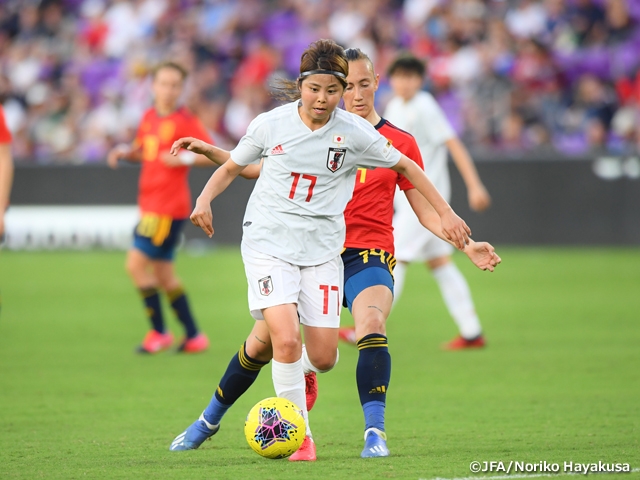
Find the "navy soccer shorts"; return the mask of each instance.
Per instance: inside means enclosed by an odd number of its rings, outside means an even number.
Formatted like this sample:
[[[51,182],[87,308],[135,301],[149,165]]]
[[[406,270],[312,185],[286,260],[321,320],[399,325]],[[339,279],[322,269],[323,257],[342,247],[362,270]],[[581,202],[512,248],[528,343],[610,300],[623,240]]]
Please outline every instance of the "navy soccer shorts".
[[[387,286],[393,294],[393,269],[397,261],[392,254],[383,250],[375,249],[347,248],[341,254],[344,266],[344,292],[343,305],[351,311],[353,302],[358,295],[360,293],[367,288],[374,286],[381,285]]]
[[[168,216],[164,216],[144,213],[134,232],[134,238],[133,247],[139,250],[153,260],[173,261],[175,255],[175,251],[179,243],[181,233],[184,223],[184,219],[174,219]]]

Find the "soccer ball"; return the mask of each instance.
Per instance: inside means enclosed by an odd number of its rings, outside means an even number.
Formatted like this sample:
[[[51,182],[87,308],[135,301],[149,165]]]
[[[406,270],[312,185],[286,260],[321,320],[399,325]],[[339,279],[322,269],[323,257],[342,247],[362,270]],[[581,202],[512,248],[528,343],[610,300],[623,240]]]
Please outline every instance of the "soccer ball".
[[[302,411],[293,403],[286,399],[278,397],[270,397],[259,402],[250,410],[245,423],[245,436],[250,446],[255,452],[264,457],[273,459],[286,458],[295,453],[305,439],[306,426]]]

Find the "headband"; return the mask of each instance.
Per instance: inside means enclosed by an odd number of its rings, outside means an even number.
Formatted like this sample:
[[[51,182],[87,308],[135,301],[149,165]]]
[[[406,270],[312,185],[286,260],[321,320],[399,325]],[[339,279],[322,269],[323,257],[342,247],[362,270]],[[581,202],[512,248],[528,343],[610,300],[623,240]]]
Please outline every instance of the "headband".
[[[336,71],[319,69],[317,70],[306,71],[301,73],[300,73],[299,77],[300,79],[311,75],[318,74],[326,74],[333,75],[346,81],[346,77],[343,73]]]

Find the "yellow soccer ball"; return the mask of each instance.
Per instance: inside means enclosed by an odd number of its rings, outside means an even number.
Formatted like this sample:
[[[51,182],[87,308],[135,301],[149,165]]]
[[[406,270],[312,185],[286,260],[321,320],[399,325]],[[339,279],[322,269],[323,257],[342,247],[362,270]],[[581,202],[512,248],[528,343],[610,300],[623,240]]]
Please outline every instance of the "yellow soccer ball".
[[[247,441],[252,449],[261,456],[273,459],[286,458],[293,454],[301,445],[305,437],[306,426],[302,411],[293,403],[286,399],[278,397],[271,397],[258,402],[250,411],[247,416],[244,429]]]

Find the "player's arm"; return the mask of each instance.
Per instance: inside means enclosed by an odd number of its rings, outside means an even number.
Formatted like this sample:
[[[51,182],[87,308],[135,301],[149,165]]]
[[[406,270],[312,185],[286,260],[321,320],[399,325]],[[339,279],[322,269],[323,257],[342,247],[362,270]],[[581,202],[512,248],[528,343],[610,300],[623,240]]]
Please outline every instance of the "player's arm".
[[[1,143],[0,146],[0,236],[4,235],[4,215],[9,203],[9,199],[13,180],[14,168],[11,152],[11,147],[9,143]]]
[[[451,207],[441,195],[420,167],[406,156],[402,154],[400,161],[391,169],[405,176],[417,190],[433,207],[440,217],[442,226],[442,231],[446,238],[452,241],[457,248],[462,249],[469,241],[469,235],[471,235],[471,231],[464,221],[456,214]]]
[[[478,172],[468,151],[459,138],[453,137],[445,142],[455,164],[463,179],[467,188],[469,205],[472,210],[477,211],[484,211],[491,205],[491,199],[479,176]]]
[[[200,155],[206,158],[208,162],[212,162],[217,165],[222,166],[230,159],[230,152],[193,137],[184,137],[175,141],[170,150],[170,154],[177,157],[184,153],[179,150],[184,149],[188,153],[192,153]],[[253,179],[258,178],[260,173],[260,165],[251,164],[244,168],[239,174],[242,178]]]
[[[409,189],[404,191],[404,193],[418,219],[423,226],[435,235],[447,242],[453,244],[443,233],[440,217],[431,204],[426,199],[423,195],[414,188]]]
[[[412,188],[404,191],[404,192],[414,212],[422,225],[434,234],[443,240],[455,246],[455,244],[444,236],[439,215],[425,197],[416,190]],[[462,250],[477,267],[483,270],[488,270],[492,271],[501,261],[500,257],[495,253],[495,249],[488,242],[475,242],[470,239],[469,243]]]
[[[203,189],[199,197],[197,198],[195,207],[190,217],[191,222],[195,225],[200,227],[211,238],[214,231],[212,224],[212,219],[211,202],[228,187],[231,182],[240,174],[245,167],[237,164],[230,159],[215,171]]]
[[[207,156],[184,150],[175,155],[171,154],[170,152],[166,152],[161,155],[161,161],[166,165],[170,167],[190,166],[201,167],[211,167],[215,165]]]
[[[211,167],[213,162],[207,157],[203,155],[200,155],[196,154],[195,161],[193,162],[193,166],[200,167]],[[173,157],[172,155],[169,156]]]
[[[124,160],[130,162],[140,162],[142,159],[142,149],[138,146],[126,144],[120,144],[110,150],[107,156],[107,164],[113,169],[118,168],[118,160]]]

